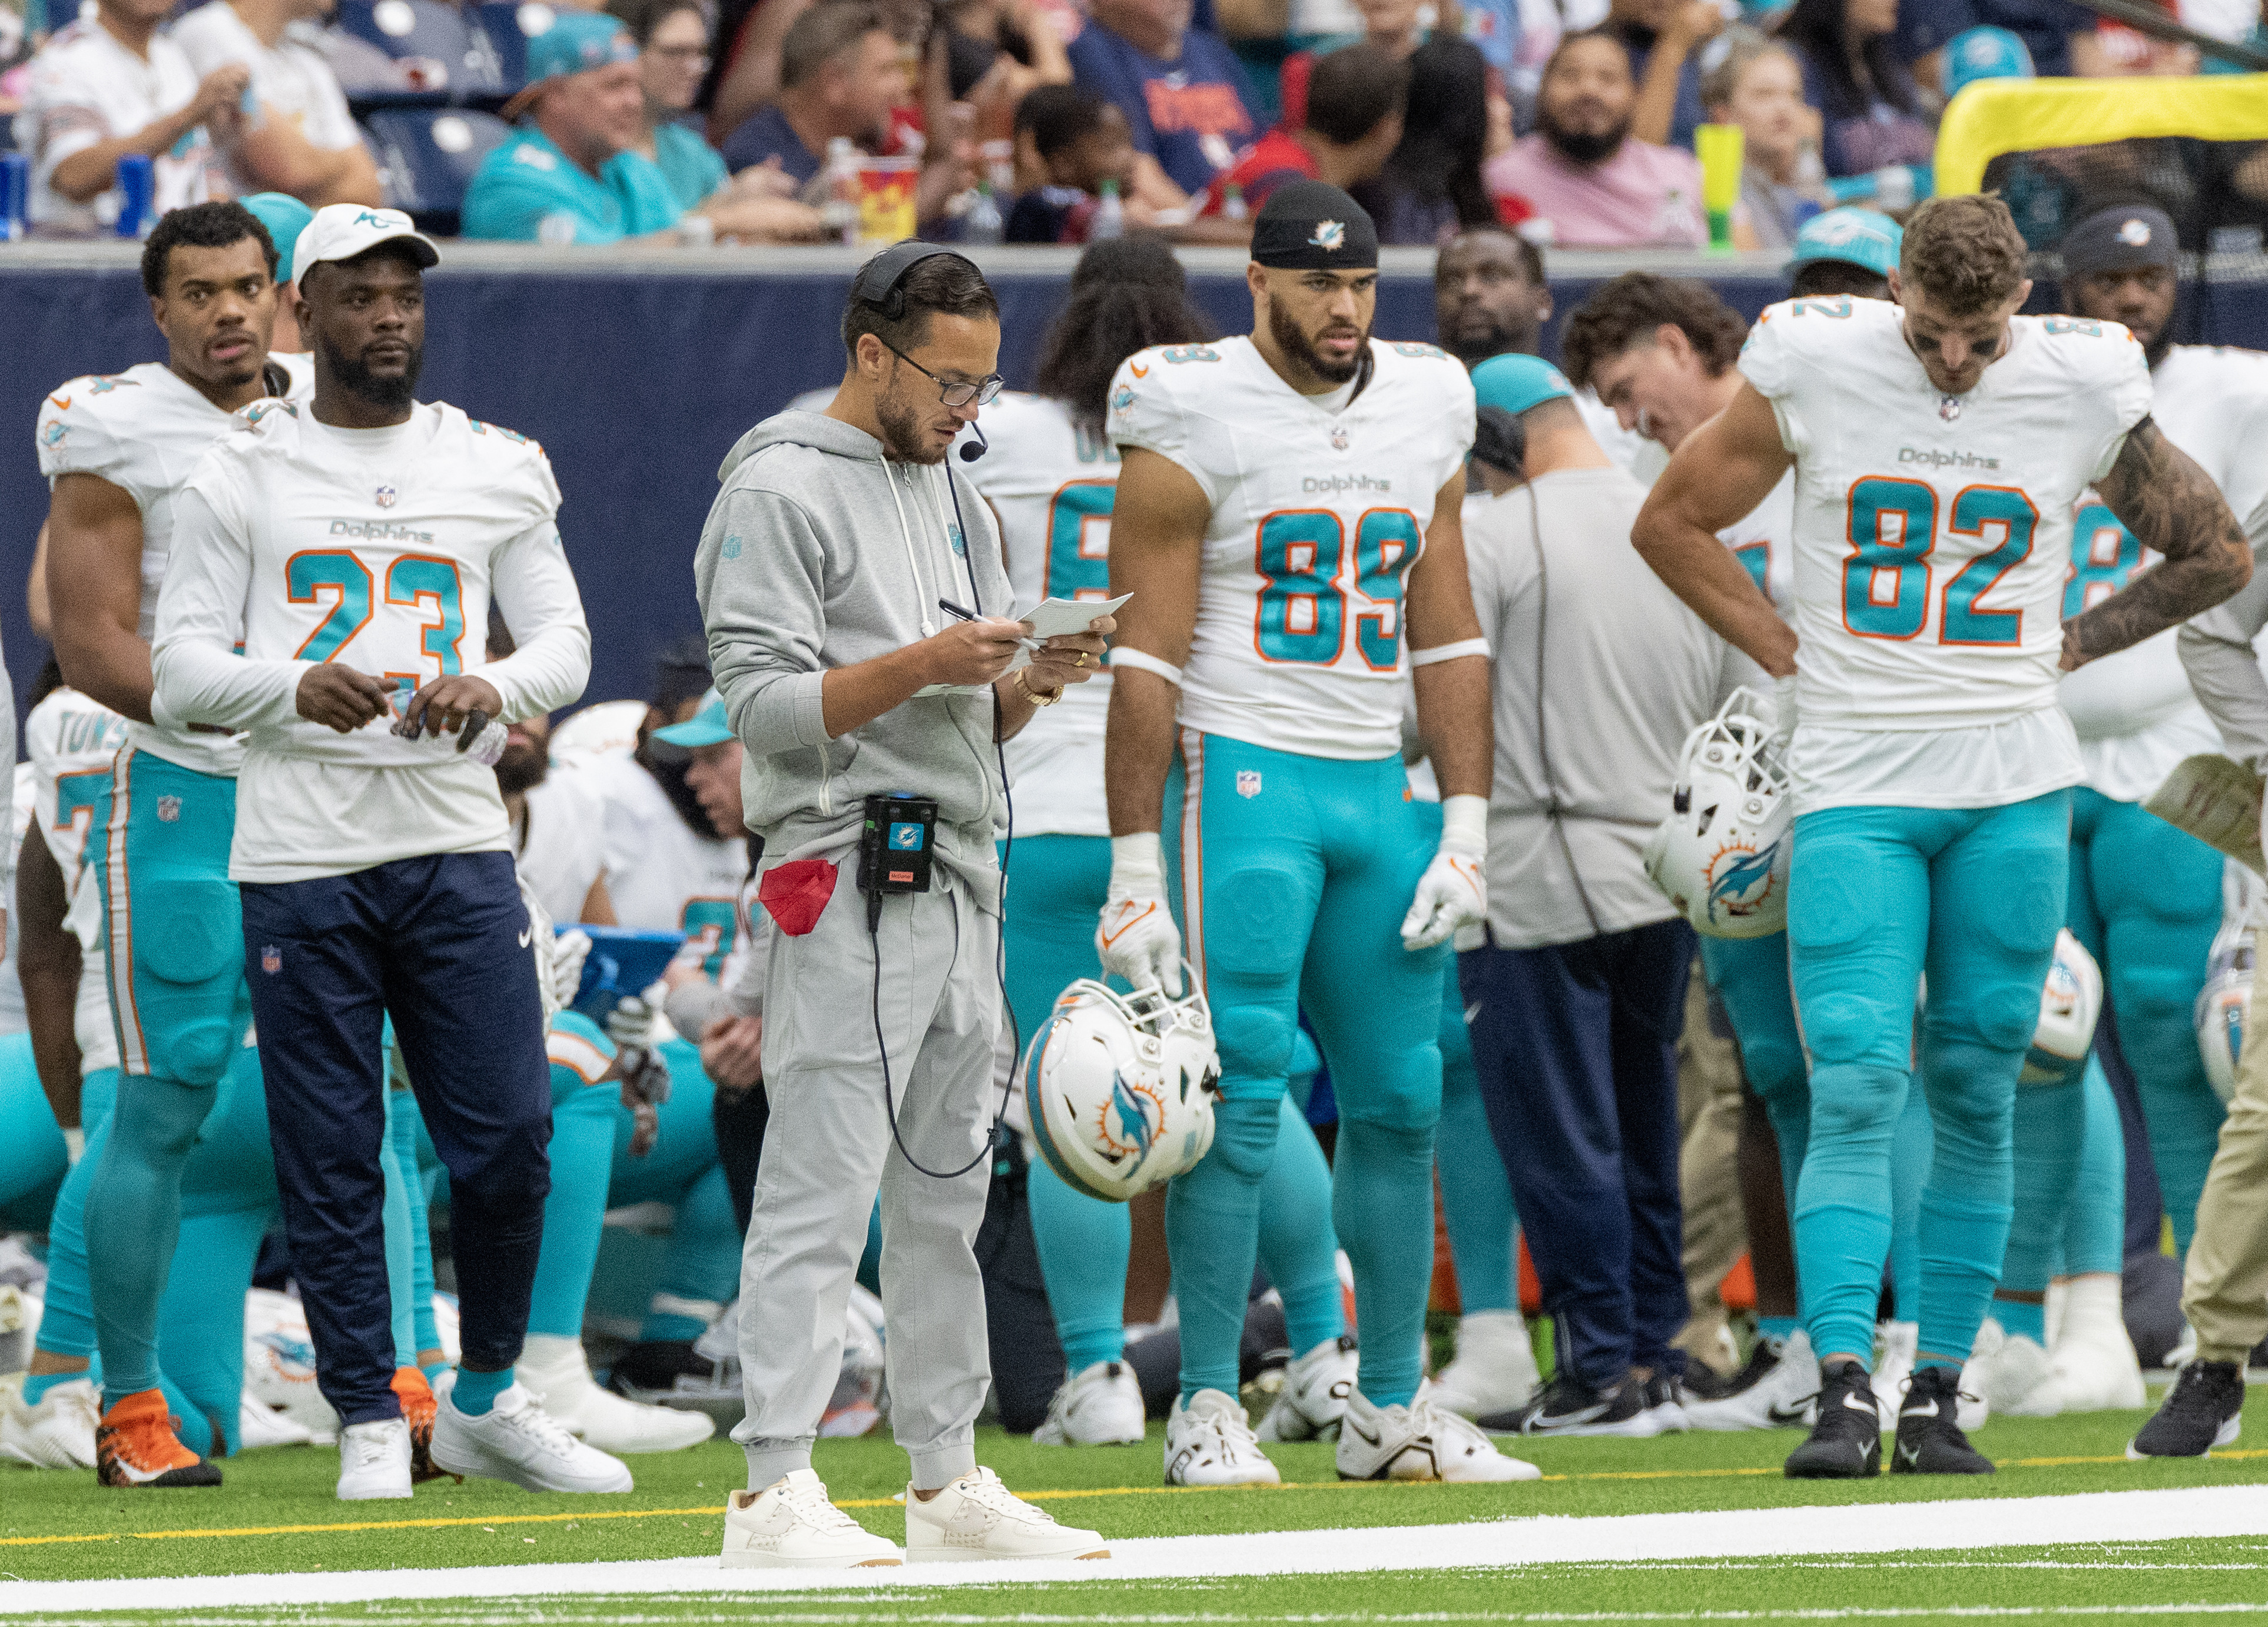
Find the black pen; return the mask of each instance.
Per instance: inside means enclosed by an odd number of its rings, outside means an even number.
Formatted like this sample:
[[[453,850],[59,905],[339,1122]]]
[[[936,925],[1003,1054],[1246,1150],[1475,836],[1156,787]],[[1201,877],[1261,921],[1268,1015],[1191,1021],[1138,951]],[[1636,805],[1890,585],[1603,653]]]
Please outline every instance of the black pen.
[[[962,621],[972,621],[978,619],[975,613],[949,601],[939,600],[938,603],[939,608]]]

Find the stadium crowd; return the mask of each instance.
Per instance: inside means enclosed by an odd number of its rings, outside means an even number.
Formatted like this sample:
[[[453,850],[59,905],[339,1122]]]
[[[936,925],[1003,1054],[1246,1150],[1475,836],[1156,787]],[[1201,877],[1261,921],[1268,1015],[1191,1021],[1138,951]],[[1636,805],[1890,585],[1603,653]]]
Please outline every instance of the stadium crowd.
[[[1145,227],[1188,242],[1243,242],[1267,194],[1289,177],[1322,178],[1352,190],[1392,243],[1438,245],[1460,232],[1501,223],[1549,245],[1609,248],[1696,246],[1712,240],[1694,132],[1709,122],[1744,132],[1739,198],[1720,242],[1782,251],[1806,219],[1838,203],[1867,203],[1900,216],[1931,191],[1937,121],[1967,85],[2007,77],[2195,75],[2233,67],[2189,40],[2249,45],[2260,30],[2250,0],[2192,0],[2167,11],[2186,38],[2143,33],[2068,0],[621,0],[513,7],[464,0],[210,0],[187,11],[156,0],[88,0],[75,20],[50,0],[8,0],[0,20],[0,135],[29,161],[23,210],[35,234],[143,233],[164,210],[205,199],[276,190],[307,202],[391,203],[442,234],[549,244],[839,241],[859,233],[860,199],[887,198],[885,240],[916,226],[933,240],[1077,243]]]

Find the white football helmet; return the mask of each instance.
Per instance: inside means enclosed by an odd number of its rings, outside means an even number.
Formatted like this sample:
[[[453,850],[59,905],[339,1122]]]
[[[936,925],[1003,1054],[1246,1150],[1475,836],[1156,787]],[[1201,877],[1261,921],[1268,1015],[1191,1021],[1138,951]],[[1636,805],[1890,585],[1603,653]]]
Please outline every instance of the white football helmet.
[[[1064,990],[1026,1051],[1022,1071],[1032,1134],[1047,1164],[1073,1189],[1102,1201],[1123,1202],[1194,1167],[1210,1148],[1214,1130],[1212,1107],[1220,1072],[1208,1008],[1192,977],[1188,996],[1171,999],[1153,986],[1123,997],[1092,978],[1076,981]]]
[[[2104,985],[2097,961],[2067,928],[2059,930],[2051,967],[2043,988],[2040,1018],[2018,1082],[2027,1086],[2061,1084],[2076,1078],[2086,1064],[2102,1009]]]
[[[2237,1068],[2244,1041],[2246,1017],[2252,990],[2255,945],[2250,924],[2239,923],[2234,930],[2226,926],[2216,939],[2209,961],[2208,975],[2196,1002],[2194,1016],[2201,1058],[2208,1081],[2224,1105],[2234,1097]]]
[[[1793,814],[1790,784],[1769,725],[1762,718],[1764,698],[1745,688],[1736,688],[1712,718],[1694,730],[1684,745],[1673,792],[1673,811],[1646,844],[1643,858],[1648,876],[1699,933],[1723,939],[1756,939],[1785,931]]]

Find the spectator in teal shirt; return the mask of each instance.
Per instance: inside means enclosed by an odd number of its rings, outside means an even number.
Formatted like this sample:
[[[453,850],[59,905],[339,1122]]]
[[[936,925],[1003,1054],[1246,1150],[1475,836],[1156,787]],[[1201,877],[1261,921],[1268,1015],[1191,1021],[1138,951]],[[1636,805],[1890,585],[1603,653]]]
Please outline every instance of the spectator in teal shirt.
[[[727,182],[727,170],[723,158],[688,120],[710,62],[708,30],[700,0],[608,0],[608,10],[624,21],[638,48],[644,108],[642,134],[634,149],[660,168],[682,207],[690,209],[707,200]]]
[[[602,13],[560,11],[549,29],[527,42],[528,85],[506,107],[507,114],[525,118],[520,129],[485,159],[469,186],[461,214],[465,237],[553,245],[641,242],[704,246],[724,237],[751,240],[799,240],[816,235],[821,223],[816,212],[785,200],[726,195],[685,206],[658,165],[634,150],[644,129],[644,101],[636,44],[620,19]]]

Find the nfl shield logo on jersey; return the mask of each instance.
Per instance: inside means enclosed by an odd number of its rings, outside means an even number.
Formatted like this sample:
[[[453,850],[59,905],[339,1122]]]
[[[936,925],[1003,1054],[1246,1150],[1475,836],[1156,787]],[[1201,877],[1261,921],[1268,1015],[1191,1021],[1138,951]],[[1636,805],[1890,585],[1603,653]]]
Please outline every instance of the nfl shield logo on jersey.
[[[396,489],[390,485],[381,485],[377,488],[375,494],[375,503],[381,508],[391,508],[394,504],[397,496]]]
[[[281,971],[282,959],[280,949],[272,946],[263,946],[261,953],[261,963],[262,973],[270,975],[277,975]]]
[[[1261,772],[1255,770],[1239,770],[1236,777],[1236,789],[1239,795],[1247,799],[1256,798],[1261,793],[1263,787],[1263,777]]]
[[[161,795],[157,801],[157,816],[161,822],[177,822],[180,814],[180,800],[177,795]]]

